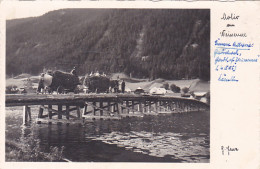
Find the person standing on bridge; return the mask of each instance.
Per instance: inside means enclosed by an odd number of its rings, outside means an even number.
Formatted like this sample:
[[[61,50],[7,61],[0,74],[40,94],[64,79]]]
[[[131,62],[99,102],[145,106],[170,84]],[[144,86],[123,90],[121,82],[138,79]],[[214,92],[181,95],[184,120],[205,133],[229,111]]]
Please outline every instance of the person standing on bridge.
[[[77,76],[77,67],[76,66],[72,69],[71,74],[72,74],[76,76]]]
[[[123,82],[121,84],[122,93],[126,92],[125,91],[125,81],[123,79]]]
[[[44,89],[44,73],[42,73],[39,81],[37,90],[37,94],[42,92],[42,89]]]

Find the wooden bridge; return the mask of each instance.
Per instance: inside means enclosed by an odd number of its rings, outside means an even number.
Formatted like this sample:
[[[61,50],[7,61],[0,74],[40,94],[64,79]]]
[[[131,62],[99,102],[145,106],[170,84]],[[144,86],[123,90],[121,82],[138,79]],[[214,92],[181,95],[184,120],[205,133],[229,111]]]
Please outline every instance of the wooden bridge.
[[[31,106],[39,106],[37,122],[39,123],[43,122],[52,123],[74,123],[83,122],[89,119],[119,119],[132,116],[141,117],[145,115],[157,115],[163,113],[178,113],[209,110],[209,105],[194,99],[179,97],[146,95],[124,94],[86,94],[46,95],[28,94],[26,95],[6,95],[6,107],[23,106],[23,122],[25,123],[31,119]]]

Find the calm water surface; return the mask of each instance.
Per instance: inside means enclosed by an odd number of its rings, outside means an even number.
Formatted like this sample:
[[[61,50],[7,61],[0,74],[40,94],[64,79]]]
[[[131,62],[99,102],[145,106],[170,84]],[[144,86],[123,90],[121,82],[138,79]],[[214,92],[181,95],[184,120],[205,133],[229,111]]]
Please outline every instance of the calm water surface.
[[[26,126],[22,125],[22,107],[16,107],[14,108],[6,108],[6,142],[10,141],[22,144],[32,144],[28,140],[33,140],[39,144],[40,150],[47,153],[50,153],[50,147],[65,147],[62,156],[70,161],[81,162],[168,162],[209,162],[210,154],[209,148],[210,142],[210,112],[196,112],[181,114],[177,114],[153,116],[146,116],[142,118],[137,118],[133,117],[115,121],[96,121],[88,122],[84,125],[72,124],[68,125],[64,124],[60,125],[37,124],[33,121]],[[36,115],[37,109],[32,109],[33,120]]]

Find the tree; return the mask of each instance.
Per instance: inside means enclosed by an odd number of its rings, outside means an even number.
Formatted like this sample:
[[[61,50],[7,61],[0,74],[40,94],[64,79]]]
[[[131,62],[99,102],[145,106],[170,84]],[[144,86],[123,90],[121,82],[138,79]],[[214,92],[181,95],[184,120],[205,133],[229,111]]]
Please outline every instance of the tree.
[[[180,93],[180,87],[176,86],[175,84],[171,84],[170,89],[175,93]]]
[[[189,92],[189,88],[185,87],[183,89],[182,87],[182,92],[186,94],[187,93]]]
[[[169,82],[168,84],[167,82],[163,84],[162,88],[166,88],[164,89],[169,90]]]

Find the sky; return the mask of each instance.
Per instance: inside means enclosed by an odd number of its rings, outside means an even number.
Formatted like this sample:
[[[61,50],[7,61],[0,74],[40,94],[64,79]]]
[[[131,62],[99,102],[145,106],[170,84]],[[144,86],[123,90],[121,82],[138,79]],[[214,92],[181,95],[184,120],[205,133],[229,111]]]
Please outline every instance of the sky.
[[[63,8],[63,7],[54,4],[38,3],[27,3],[13,2],[11,3],[6,3],[6,4],[1,6],[1,11],[5,18],[8,20],[14,19],[31,17],[40,16],[50,11],[51,11]],[[69,6],[68,7],[69,9]]]
[[[0,0],[0,13],[8,20],[13,19],[24,18],[29,17],[40,16],[50,11],[56,10],[64,8],[119,8],[135,8],[137,7],[137,3],[129,1],[130,2],[118,2],[118,0],[98,0],[94,1],[88,0],[75,1],[59,0],[52,0],[30,1],[22,1],[10,0],[2,1]],[[153,1],[161,1],[159,0],[141,0],[144,1],[149,1],[145,3],[138,3],[139,8],[158,8],[158,4],[155,2],[150,2]],[[181,2],[178,2],[179,9],[184,7],[187,8],[187,4],[183,3],[180,5]],[[168,4],[165,6],[159,8],[169,8]],[[166,4],[169,1],[173,1],[171,0],[166,0]],[[200,4],[199,8],[203,7]],[[195,8],[191,6],[190,8]],[[141,1],[139,0],[134,0],[137,1]],[[198,4],[197,2],[195,5]]]

